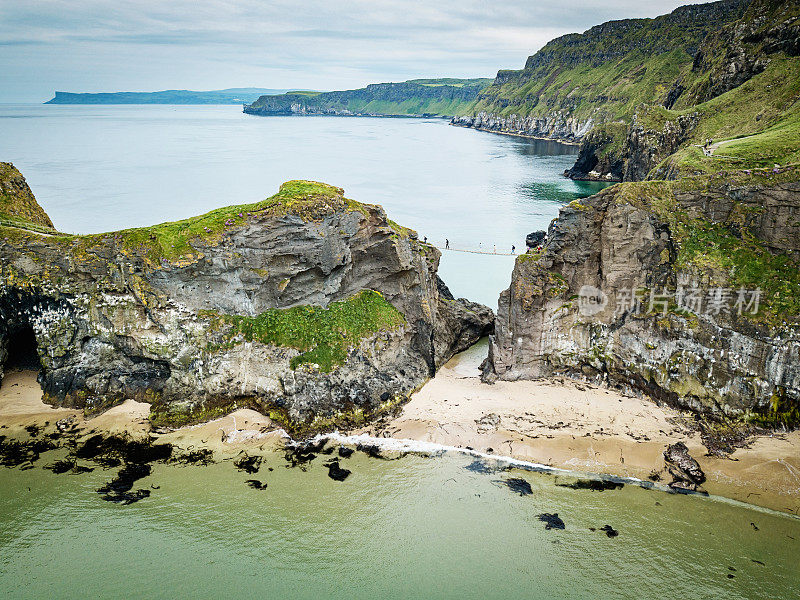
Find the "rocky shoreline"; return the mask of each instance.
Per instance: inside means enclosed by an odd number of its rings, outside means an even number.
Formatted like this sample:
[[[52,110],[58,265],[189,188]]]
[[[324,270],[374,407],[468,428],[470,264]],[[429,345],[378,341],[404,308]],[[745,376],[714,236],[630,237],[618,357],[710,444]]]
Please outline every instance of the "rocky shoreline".
[[[285,453],[288,466],[302,466],[313,460],[324,460],[333,480],[344,481],[348,475],[345,460],[354,451],[385,459],[398,458],[407,453],[438,454],[448,449],[497,460],[511,468],[550,470],[568,474],[589,486],[633,484],[664,491],[684,491],[680,485],[672,485],[675,465],[665,461],[665,451],[671,444],[684,444],[706,478],[699,491],[791,514],[800,515],[800,435],[796,433],[755,438],[729,458],[707,456],[698,433],[688,426],[692,419],[647,401],[565,381],[507,383],[502,389],[479,382],[475,351],[455,358],[401,410],[378,424],[297,442],[267,416],[245,408],[202,424],[173,429],[153,428],[148,420],[149,406],[131,400],[90,419],[75,409],[53,408],[42,402],[34,371],[12,372],[0,389],[0,464],[12,468],[44,467],[58,474],[73,474],[99,468],[111,471],[109,483],[98,491],[100,499],[128,505],[158,493],[145,482],[154,462],[201,465],[226,460],[253,478],[246,483],[255,489],[267,489],[263,481],[255,478],[260,461],[276,453]],[[537,402],[537,412],[518,410],[533,397]],[[576,408],[592,419],[583,425],[579,416],[570,412]]]

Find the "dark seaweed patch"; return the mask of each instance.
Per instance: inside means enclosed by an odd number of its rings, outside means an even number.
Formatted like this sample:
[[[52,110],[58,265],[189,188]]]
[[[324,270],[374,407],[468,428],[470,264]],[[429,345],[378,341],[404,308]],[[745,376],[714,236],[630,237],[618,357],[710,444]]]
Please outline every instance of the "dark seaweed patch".
[[[312,441],[296,444],[287,445],[285,452],[285,460],[290,463],[287,467],[295,467],[299,466],[302,470],[306,469],[306,464],[312,461],[317,457],[317,453],[325,446],[326,440],[322,439],[317,441]]]
[[[145,489],[131,491],[135,482],[150,475],[152,469],[149,464],[139,463],[128,463],[119,471],[116,477],[109,482],[98,488],[97,492],[101,494],[101,498],[106,501],[128,505],[150,496],[150,491]]]
[[[184,453],[172,457],[169,462],[177,464],[188,465],[196,465],[207,466],[214,463],[213,456],[213,452],[209,449],[204,448],[204,449],[195,450]]]
[[[40,454],[47,451],[55,449],[56,445],[50,440],[44,439],[38,439],[24,442],[16,440],[6,440],[5,436],[0,436],[0,465],[8,467],[20,467],[24,469],[32,468],[33,464],[40,458]]]
[[[171,444],[154,444],[148,439],[134,439],[126,435],[119,435],[105,436],[97,434],[84,441],[75,451],[75,457],[90,460],[114,458],[129,463],[147,463],[167,460],[172,456],[173,448]]]
[[[558,516],[558,513],[543,513],[536,516],[539,520],[545,523],[545,529],[547,530],[556,529],[561,530],[565,529],[565,524],[563,520]]]
[[[338,449],[338,455],[342,458],[348,458],[353,455],[354,451],[354,449],[349,447],[344,446],[340,446]]]
[[[511,491],[520,495],[521,496],[532,495],[533,493],[530,483],[524,479],[520,478],[508,478],[510,479],[500,480],[497,482],[507,486]]]
[[[497,461],[490,461],[478,458],[475,458],[472,462],[465,467],[466,470],[477,473],[486,474],[490,474],[498,471],[502,469],[498,464]]]
[[[578,480],[567,484],[563,483],[557,483],[557,487],[563,487],[578,490],[601,491],[622,489],[625,485],[620,482],[611,481],[596,479],[580,479]]]
[[[254,474],[258,472],[263,458],[259,456],[250,456],[245,454],[234,461],[234,466],[240,471],[250,474]]]
[[[351,471],[345,468],[341,468],[338,459],[334,459],[325,464],[328,469],[328,474],[330,478],[336,481],[344,481],[351,473]]]
[[[362,452],[373,458],[384,459],[386,458],[382,455],[380,447],[374,444],[369,444],[359,443],[356,447],[358,451]]]
[[[268,485],[266,482],[263,483],[258,480],[251,479],[244,482],[250,487],[257,490],[263,490],[267,489]]]

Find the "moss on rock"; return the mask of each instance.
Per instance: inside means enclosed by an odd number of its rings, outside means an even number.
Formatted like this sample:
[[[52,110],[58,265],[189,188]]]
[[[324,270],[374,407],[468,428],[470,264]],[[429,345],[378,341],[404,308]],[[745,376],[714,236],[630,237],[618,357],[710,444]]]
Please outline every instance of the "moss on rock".
[[[316,364],[322,372],[329,372],[346,361],[348,350],[358,345],[360,341],[380,331],[389,331],[398,327],[405,322],[403,315],[377,291],[365,290],[346,300],[330,303],[327,308],[315,306],[299,306],[286,309],[272,309],[253,317],[238,315],[219,314],[210,310],[201,314],[212,321],[212,326],[216,332],[214,339],[207,344],[207,351],[214,352],[230,348],[242,342],[256,342],[294,348],[302,352],[290,360],[290,366],[294,369],[303,364]]]

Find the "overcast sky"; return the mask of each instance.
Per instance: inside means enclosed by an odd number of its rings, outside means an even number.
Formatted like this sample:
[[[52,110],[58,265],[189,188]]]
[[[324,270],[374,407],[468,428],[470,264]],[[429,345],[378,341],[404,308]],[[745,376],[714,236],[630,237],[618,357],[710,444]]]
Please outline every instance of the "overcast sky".
[[[215,89],[238,87],[348,89],[375,82],[439,76],[492,77],[499,68],[520,68],[528,56],[558,34],[583,31],[591,26],[611,19],[658,16],[689,1],[590,0],[431,0],[427,2],[395,0],[0,0],[0,102],[37,102],[49,99],[55,91],[152,91],[166,89]]]

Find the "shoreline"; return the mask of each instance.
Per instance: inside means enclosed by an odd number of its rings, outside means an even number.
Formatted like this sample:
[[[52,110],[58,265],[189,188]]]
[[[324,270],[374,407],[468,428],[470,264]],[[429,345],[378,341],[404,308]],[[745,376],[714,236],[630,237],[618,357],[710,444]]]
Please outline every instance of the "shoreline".
[[[663,452],[668,444],[684,442],[707,476],[703,487],[709,494],[800,516],[800,431],[758,436],[726,458],[708,456],[697,431],[691,428],[692,416],[646,399],[568,379],[558,378],[533,381],[498,382],[492,385],[481,383],[476,370],[483,354],[477,346],[456,357],[441,369],[435,378],[414,394],[398,416],[385,423],[368,427],[362,430],[378,437],[406,438],[475,450],[575,472],[633,478],[665,484],[672,479],[665,470]]]
[[[395,417],[352,431],[328,434],[333,440],[362,435],[393,440],[388,445],[419,444],[422,452],[453,450],[506,462],[520,461],[536,471],[536,466],[593,478],[639,480],[644,487],[664,488],[671,479],[664,469],[663,452],[667,445],[682,440],[708,476],[703,487],[709,495],[800,517],[800,431],[756,437],[746,448],[737,449],[728,459],[708,456],[697,431],[689,429],[689,415],[644,399],[566,379],[483,384],[478,377],[478,366],[483,357],[485,341],[453,358],[401,408]],[[148,419],[149,405],[129,400],[87,420],[79,410],[51,407],[43,402],[35,371],[10,371],[0,387],[0,435],[23,434],[27,425],[54,427],[58,420],[72,417],[81,435],[101,432],[151,438],[186,450],[207,449],[224,457],[282,449],[291,438],[271,419],[253,410],[241,409],[213,421],[163,432],[152,431]]]

